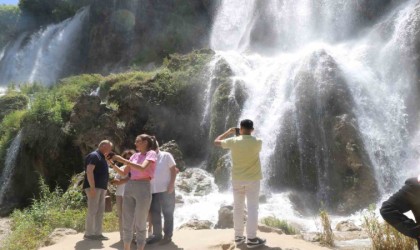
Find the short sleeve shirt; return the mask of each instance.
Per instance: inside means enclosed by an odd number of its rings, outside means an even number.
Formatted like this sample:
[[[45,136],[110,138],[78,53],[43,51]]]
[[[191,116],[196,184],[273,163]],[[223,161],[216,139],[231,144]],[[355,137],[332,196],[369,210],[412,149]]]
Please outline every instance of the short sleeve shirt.
[[[129,160],[129,161],[137,164],[141,164],[146,160],[150,161],[150,165],[145,169],[140,171],[132,168],[130,170],[131,178],[132,180],[147,179],[153,179],[156,165],[157,157],[156,152],[152,150],[149,151],[144,154],[140,153],[133,154]]]
[[[156,168],[154,177],[151,182],[152,193],[157,193],[166,192],[170,182],[171,176],[171,167],[175,166],[176,165],[175,161],[173,157],[169,152],[160,151],[157,155],[157,157]]]
[[[90,186],[88,181],[86,172],[87,166],[91,164],[95,166],[93,172],[95,184],[95,188],[105,189],[106,190],[108,185],[109,175],[109,167],[104,155],[98,150],[96,150],[87,155],[85,159],[85,174],[84,179],[83,188],[89,188]]]
[[[259,156],[262,146],[262,140],[250,135],[242,135],[223,140],[221,143],[222,148],[231,150],[232,166],[232,180],[236,180],[253,181],[262,179],[261,165]]]

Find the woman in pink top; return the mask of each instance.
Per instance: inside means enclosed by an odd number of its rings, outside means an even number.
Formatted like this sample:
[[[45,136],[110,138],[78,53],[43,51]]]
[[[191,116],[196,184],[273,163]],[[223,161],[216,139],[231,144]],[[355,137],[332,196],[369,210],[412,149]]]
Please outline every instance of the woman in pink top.
[[[152,149],[156,148],[156,140],[154,137],[144,134],[137,136],[135,142],[136,148],[139,152],[131,156],[130,160],[127,160],[120,156],[114,155],[110,161],[113,168],[116,171],[121,175],[126,175],[130,173],[130,179],[126,184],[123,196],[123,206],[122,210],[123,226],[123,232],[124,250],[130,250],[133,234],[133,224],[136,231],[137,250],[143,250],[146,242],[147,223],[147,219],[150,207],[152,197],[151,192],[150,180],[153,178],[157,157],[156,152]],[[117,167],[112,161],[117,161],[126,165],[125,169],[123,170]]]

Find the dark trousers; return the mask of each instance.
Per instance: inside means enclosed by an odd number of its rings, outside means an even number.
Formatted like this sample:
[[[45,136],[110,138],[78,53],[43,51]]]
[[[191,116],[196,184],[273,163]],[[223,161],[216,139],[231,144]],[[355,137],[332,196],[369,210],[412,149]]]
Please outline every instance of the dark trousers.
[[[174,220],[175,198],[175,192],[170,193],[166,192],[162,192],[160,193],[156,193],[152,195],[151,211],[152,216],[153,234],[158,237],[162,237],[162,213],[164,220],[164,227],[163,229],[165,238],[172,238],[174,226]]]
[[[417,180],[417,178],[411,178],[406,181],[404,185],[398,192],[393,195],[386,201],[382,205],[380,212],[385,221],[387,222],[403,234],[409,237],[416,239],[420,250],[420,226],[417,222],[420,222],[420,185]],[[403,214],[411,210],[415,217],[416,222]]]

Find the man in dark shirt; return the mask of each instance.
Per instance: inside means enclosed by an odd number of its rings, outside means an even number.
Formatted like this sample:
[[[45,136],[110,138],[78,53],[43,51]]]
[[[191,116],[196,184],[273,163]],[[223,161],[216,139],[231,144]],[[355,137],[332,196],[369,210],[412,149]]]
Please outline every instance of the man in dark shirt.
[[[387,222],[400,232],[405,235],[412,238],[416,239],[420,250],[420,224],[417,223],[420,222],[420,188],[419,178],[411,178],[406,180],[405,184],[398,192],[393,195],[386,201],[382,205],[380,212],[385,221]],[[414,215],[416,222],[409,218],[403,214],[411,210]]]
[[[113,144],[107,140],[99,142],[98,149],[88,154],[85,160],[85,175],[83,187],[86,193],[88,201],[88,209],[87,213],[84,238],[94,240],[107,240],[108,238],[102,235],[102,228],[103,216],[105,208],[105,194],[106,194],[109,176],[108,168],[108,164],[105,157],[111,152]]]

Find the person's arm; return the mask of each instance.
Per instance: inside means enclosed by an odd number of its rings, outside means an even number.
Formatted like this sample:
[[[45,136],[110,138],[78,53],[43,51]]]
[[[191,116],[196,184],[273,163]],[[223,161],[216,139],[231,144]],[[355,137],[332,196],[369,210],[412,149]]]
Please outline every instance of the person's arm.
[[[127,160],[120,156],[116,155],[114,157],[113,155],[113,160],[117,161],[126,165],[128,169],[129,168],[131,167],[132,168],[141,171],[145,170],[148,166],[149,167],[152,161],[148,160],[143,161],[143,163],[139,164],[131,162],[128,160]]]
[[[130,171],[130,167],[128,165],[123,169],[124,168],[120,168],[111,160],[109,160],[110,165],[111,165],[114,170],[115,171],[121,176],[127,176]]]
[[[127,181],[128,183],[129,178],[127,177],[128,178],[120,179],[114,179],[112,182],[113,185],[121,185],[126,183]]]
[[[93,172],[95,168],[95,165],[91,164],[88,164],[86,168],[87,179],[90,187],[89,190],[89,196],[93,198],[96,194],[95,185],[94,175]]]
[[[168,193],[173,193],[175,188],[175,183],[177,172],[177,170],[176,165],[172,165],[174,166],[170,167],[170,171],[171,175],[170,181],[168,187]]]
[[[214,146],[215,145],[219,147],[223,146],[222,145],[222,141],[228,136],[232,134],[235,134],[236,130],[236,128],[232,127],[234,128],[231,128],[222,134],[217,137],[214,142]]]

